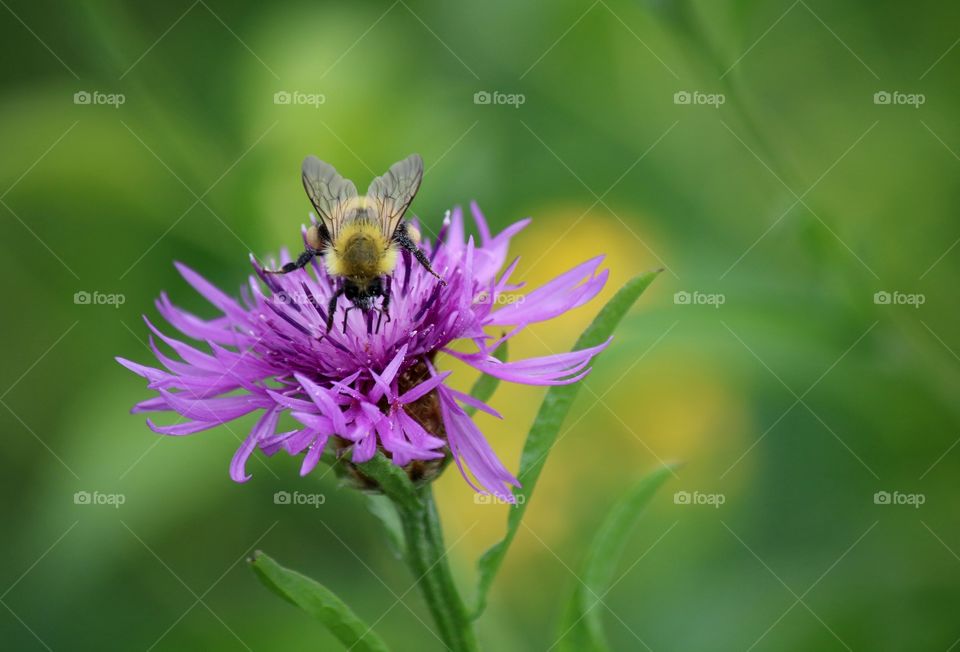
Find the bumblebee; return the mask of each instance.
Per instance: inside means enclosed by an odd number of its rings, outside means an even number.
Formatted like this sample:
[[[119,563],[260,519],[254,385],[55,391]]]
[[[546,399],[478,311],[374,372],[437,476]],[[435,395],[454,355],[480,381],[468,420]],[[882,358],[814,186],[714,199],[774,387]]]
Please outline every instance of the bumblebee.
[[[383,317],[390,321],[389,311],[391,278],[402,249],[410,252],[423,267],[445,285],[445,281],[433,270],[427,257],[418,246],[419,234],[414,227],[403,221],[403,216],[418,191],[423,173],[423,161],[419,155],[413,154],[391,166],[385,174],[372,180],[365,196],[359,196],[353,182],[340,176],[333,166],[313,156],[308,156],[302,164],[302,182],[309,199],[317,213],[319,221],[308,229],[306,236],[307,248],[296,260],[268,273],[288,273],[302,268],[315,257],[321,256],[328,275],[338,280],[339,285],[330,300],[326,317],[327,332],[331,331],[339,297],[344,296],[352,303],[344,309],[343,332],[346,332],[348,313],[355,308],[365,312],[378,309],[377,331]],[[374,307],[377,298],[381,299],[379,308]]]

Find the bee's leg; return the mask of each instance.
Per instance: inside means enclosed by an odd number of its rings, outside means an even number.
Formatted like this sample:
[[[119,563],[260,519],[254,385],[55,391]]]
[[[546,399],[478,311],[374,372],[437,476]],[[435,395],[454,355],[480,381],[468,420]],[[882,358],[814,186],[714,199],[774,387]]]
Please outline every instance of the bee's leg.
[[[342,331],[345,335],[347,328],[347,320],[349,312],[353,307],[352,305],[346,307],[344,311],[344,316],[342,326]]]
[[[392,277],[387,276],[385,280],[385,285],[383,289],[383,299],[381,307],[382,314],[386,314],[387,322],[391,322],[391,317],[389,313],[389,308],[392,289]]]
[[[328,310],[326,322],[326,328],[328,334],[332,328],[332,327],[339,297],[344,294],[344,289],[340,287],[332,296],[328,305]],[[345,320],[346,322],[346,315]]]
[[[275,273],[286,274],[306,266],[314,257],[320,253],[318,250],[308,249],[301,253],[296,261],[285,264],[278,270],[265,270],[266,273]]]
[[[389,312],[389,308],[391,292],[391,277],[387,276],[385,281],[381,281],[380,294],[382,301],[380,308],[378,310],[378,316],[376,328],[378,334],[381,324],[382,319],[385,314],[388,324],[391,320]]]
[[[438,279],[442,285],[446,285],[446,281],[438,274],[433,270],[428,259],[424,253],[410,237],[407,232],[405,223],[401,222],[398,226],[394,234],[394,241],[400,246],[410,252],[427,271]]]

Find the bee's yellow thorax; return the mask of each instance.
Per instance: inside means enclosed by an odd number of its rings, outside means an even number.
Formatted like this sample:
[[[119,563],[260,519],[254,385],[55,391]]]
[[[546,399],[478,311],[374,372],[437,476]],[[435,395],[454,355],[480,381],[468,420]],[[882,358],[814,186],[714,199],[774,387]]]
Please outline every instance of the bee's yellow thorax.
[[[357,280],[368,280],[378,276],[392,273],[397,263],[397,252],[395,246],[384,238],[378,225],[372,222],[359,221],[343,225],[336,239],[325,253],[324,257],[327,270],[333,276],[347,277]]]

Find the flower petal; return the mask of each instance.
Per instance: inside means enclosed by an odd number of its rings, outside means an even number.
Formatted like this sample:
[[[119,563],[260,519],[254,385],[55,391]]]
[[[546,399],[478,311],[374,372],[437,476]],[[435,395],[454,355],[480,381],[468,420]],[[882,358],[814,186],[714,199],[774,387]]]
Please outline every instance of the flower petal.
[[[370,431],[366,436],[361,439],[358,443],[354,445],[351,460],[354,463],[359,464],[370,460],[376,454],[376,448],[377,438],[374,432]]]
[[[221,423],[233,420],[257,409],[270,406],[270,402],[259,396],[242,395],[204,399],[189,399],[159,388],[158,392],[172,409],[185,417],[202,421],[213,421]]]
[[[311,412],[295,411],[290,412],[291,416],[308,428],[314,431],[320,431],[329,434],[334,434],[331,420],[325,416]]]
[[[575,382],[585,376],[589,369],[584,370],[593,357],[608,346],[611,340],[607,341],[597,346],[570,352],[507,362],[502,362],[490,355],[480,354],[466,354],[446,349],[445,352],[488,375],[510,382],[532,385],[561,385]]]
[[[597,269],[603,260],[603,256],[598,256],[579,265],[523,296],[523,300],[507,304],[489,315],[484,324],[489,325],[509,325],[530,323],[548,320],[582,305],[591,299],[603,288],[608,276],[608,269],[596,274]]]
[[[390,387],[405,358],[408,345],[404,344],[399,350],[387,366],[383,369],[382,373],[378,374],[371,370],[371,374],[376,384],[376,388],[371,393],[371,398],[372,402],[377,402],[385,395],[390,395],[391,391]]]
[[[302,374],[295,374],[295,377],[309,397],[310,397],[323,414],[330,420],[336,433],[343,433],[348,429],[341,408],[336,404],[332,391],[321,387]]]
[[[169,365],[163,358],[162,353],[157,349],[151,337],[150,345],[154,352],[165,365],[176,373],[206,373],[210,374],[223,373],[223,367],[216,358],[176,339],[163,334],[145,315],[143,319],[149,329],[167,345],[190,366],[181,365],[177,368],[176,363]]]
[[[170,411],[171,409],[163,398],[158,396],[136,403],[131,409],[132,414],[157,411]]]
[[[259,443],[260,450],[266,455],[271,456],[284,447],[285,442],[292,437],[300,433],[302,430],[292,430],[267,436],[261,439]]]
[[[406,413],[403,409],[396,410],[396,417],[407,439],[416,449],[418,453],[414,456],[418,459],[432,459],[444,456],[435,450],[444,447],[445,441],[429,433],[416,421]]]
[[[323,435],[317,434],[309,450],[302,463],[299,475],[304,476],[311,472],[316,466],[320,459],[327,443],[329,435]]]
[[[436,375],[420,383],[396,399],[399,404],[409,404],[424,396],[434,389],[438,385],[444,381],[453,372],[447,371]]]
[[[275,407],[268,410],[263,414],[235,454],[230,465],[230,475],[233,480],[239,483],[247,482],[251,477],[245,471],[246,461],[257,446],[260,440],[274,433],[279,416],[279,408]]]
[[[311,401],[293,397],[268,389],[267,393],[276,403],[292,410],[308,411],[314,408],[315,404]]]
[[[162,317],[171,325],[182,333],[193,339],[214,341],[220,344],[238,346],[252,343],[252,338],[235,329],[235,321],[228,317],[221,317],[210,320],[204,320],[189,312],[178,307],[171,302],[166,292],[162,292],[155,302],[155,306]]]
[[[149,418],[146,421],[149,428],[155,432],[162,434],[176,436],[181,436],[188,435],[222,425],[220,422],[212,422],[194,421],[177,423],[167,426],[160,426],[156,424]]]
[[[504,264],[508,252],[510,239],[530,223],[530,218],[519,221],[508,227],[495,237],[491,237],[488,225],[476,202],[471,202],[470,207],[472,215],[477,226],[481,242],[481,248],[478,249],[476,265],[474,270],[475,278],[483,284],[492,279]]]
[[[210,283],[200,275],[182,263],[176,261],[174,265],[186,281],[199,293],[213,305],[219,309],[225,314],[240,321],[244,321],[246,317],[246,311],[233,299]]]
[[[501,420],[503,417],[500,413],[485,403],[468,394],[460,392],[451,388],[447,388],[448,390],[459,402],[491,415]]]
[[[439,389],[441,409],[445,427],[452,452],[464,477],[470,485],[479,491],[487,490],[506,502],[514,503],[515,499],[509,490],[508,485],[520,486],[519,482],[502,464],[490,447],[485,438],[467,414],[459,407],[451,394],[441,385]],[[464,463],[483,490],[479,489],[470,480],[464,468]]]
[[[156,384],[160,384],[173,378],[171,374],[162,370],[142,365],[118,356],[114,358],[120,364],[136,374],[146,378],[151,385]]]

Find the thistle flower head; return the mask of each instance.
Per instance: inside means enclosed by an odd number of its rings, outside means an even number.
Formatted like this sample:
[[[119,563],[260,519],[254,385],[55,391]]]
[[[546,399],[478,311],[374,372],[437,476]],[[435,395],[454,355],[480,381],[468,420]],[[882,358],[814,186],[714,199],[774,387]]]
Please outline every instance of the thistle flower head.
[[[447,385],[450,372],[437,370],[438,353],[452,356],[486,374],[508,382],[535,385],[575,383],[589,372],[590,359],[606,346],[503,363],[492,355],[498,346],[534,323],[550,320],[590,300],[603,288],[608,271],[600,271],[601,257],[588,260],[512,302],[502,300],[523,286],[512,279],[518,260],[506,265],[509,240],[530,222],[523,219],[494,236],[476,205],[470,206],[480,240],[467,236],[460,208],[446,218],[435,243],[421,242],[433,268],[448,282],[444,285],[404,252],[393,275],[388,316],[378,326],[376,311],[352,310],[328,332],[326,310],[338,283],[316,259],[303,270],[284,275],[269,274],[252,258],[254,273],[237,301],[184,265],[176,264],[184,279],[220,313],[209,321],[175,306],[164,292],[155,303],[161,316],[184,336],[207,344],[207,351],[164,334],[145,317],[151,333],[150,346],[162,369],[119,358],[121,364],[145,378],[157,395],[134,406],[133,412],[173,411],[181,417],[173,425],[158,425],[148,417],[147,424],[157,433],[177,436],[195,434],[257,411],[261,415],[231,460],[230,475],[237,483],[247,481],[246,462],[257,449],[270,456],[281,450],[302,457],[301,476],[313,470],[328,447],[349,464],[367,462],[379,450],[416,479],[431,479],[451,457],[473,489],[513,502],[509,486],[520,484],[500,461],[463,407],[467,406],[500,417],[493,408]],[[277,432],[279,417],[287,411],[299,425],[293,430]],[[178,357],[171,357],[158,346],[158,339]],[[460,339],[467,345],[449,348]],[[285,251],[279,263],[290,262]]]

